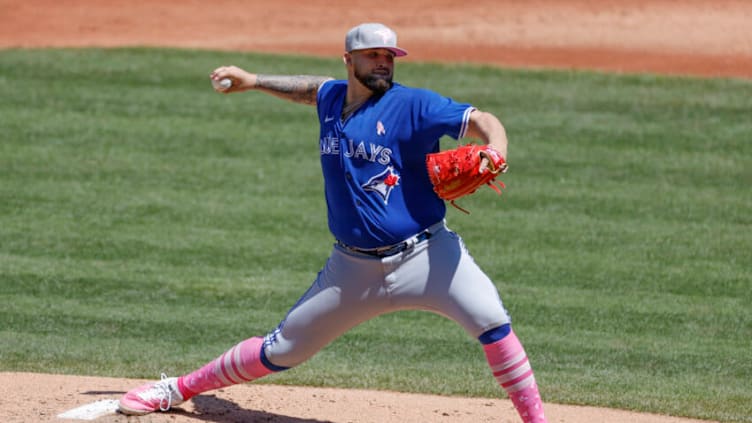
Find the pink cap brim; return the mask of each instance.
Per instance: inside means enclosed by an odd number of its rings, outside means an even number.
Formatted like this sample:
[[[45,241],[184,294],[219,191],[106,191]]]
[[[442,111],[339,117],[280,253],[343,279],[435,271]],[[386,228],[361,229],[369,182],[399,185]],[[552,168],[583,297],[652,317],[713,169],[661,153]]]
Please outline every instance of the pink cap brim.
[[[396,57],[402,57],[407,55],[409,53],[405,50],[400,48],[394,47],[383,47],[394,53]]]

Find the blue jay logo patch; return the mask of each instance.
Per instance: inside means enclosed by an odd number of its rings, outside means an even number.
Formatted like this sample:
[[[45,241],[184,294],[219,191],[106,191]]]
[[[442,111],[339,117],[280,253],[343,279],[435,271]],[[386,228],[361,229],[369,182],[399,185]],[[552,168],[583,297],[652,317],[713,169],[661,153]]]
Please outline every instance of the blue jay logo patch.
[[[361,187],[366,191],[370,191],[375,192],[380,195],[384,202],[384,204],[388,204],[388,200],[391,193],[395,186],[399,185],[399,182],[401,178],[398,173],[396,173],[393,167],[389,166],[381,173],[373,177]]]

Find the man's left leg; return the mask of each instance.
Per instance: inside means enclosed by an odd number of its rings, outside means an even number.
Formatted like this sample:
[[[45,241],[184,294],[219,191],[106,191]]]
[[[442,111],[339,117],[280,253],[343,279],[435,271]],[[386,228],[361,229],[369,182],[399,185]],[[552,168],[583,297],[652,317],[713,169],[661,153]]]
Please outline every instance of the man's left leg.
[[[531,367],[524,349],[511,327],[511,320],[501,301],[497,288],[471,257],[458,235],[441,227],[428,242],[418,245],[411,255],[397,264],[396,278],[399,282],[392,287],[392,300],[398,305],[436,311],[460,324],[472,337],[477,337],[483,346],[489,364],[498,382],[507,393],[525,423],[546,423],[542,403]]]
[[[478,340],[483,344],[485,354],[494,376],[499,384],[507,393],[524,423],[546,423],[542,402],[532,369],[525,351],[519,340],[509,324],[485,332]]]

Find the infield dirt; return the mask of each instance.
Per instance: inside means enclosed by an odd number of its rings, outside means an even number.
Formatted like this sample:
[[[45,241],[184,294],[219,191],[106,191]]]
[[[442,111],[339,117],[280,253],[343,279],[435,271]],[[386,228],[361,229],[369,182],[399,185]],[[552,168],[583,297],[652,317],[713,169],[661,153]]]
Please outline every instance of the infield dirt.
[[[403,0],[398,7],[384,7],[382,2],[354,0],[275,1],[271,2],[232,0],[197,1],[143,0],[97,2],[89,0],[0,0],[0,47],[160,46],[288,53],[337,57],[342,54],[344,34],[351,26],[364,21],[381,21],[391,26],[399,33],[400,45],[410,51],[407,61],[483,63],[507,67],[545,67],[567,69],[591,69],[613,72],[643,72],[710,77],[752,78],[752,3],[745,0],[632,0],[628,2],[613,0],[476,0],[471,2],[447,0]],[[453,422],[519,422],[509,400],[503,399],[461,398],[387,392],[248,384],[200,395],[171,413],[135,418],[112,416],[97,419],[102,422],[264,422],[287,423],[326,422]],[[8,423],[58,421],[57,414],[100,399],[116,398],[143,380],[21,373],[0,373],[0,421]],[[694,420],[609,409],[547,404],[547,413],[551,423],[607,422],[612,423],[686,423]]]

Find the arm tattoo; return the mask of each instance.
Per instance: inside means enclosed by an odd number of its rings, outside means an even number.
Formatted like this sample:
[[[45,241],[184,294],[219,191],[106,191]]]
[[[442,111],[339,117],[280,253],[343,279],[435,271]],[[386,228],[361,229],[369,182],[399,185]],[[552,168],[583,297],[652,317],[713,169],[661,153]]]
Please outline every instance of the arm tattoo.
[[[256,88],[274,95],[278,97],[300,103],[311,105],[315,105],[319,86],[324,82],[333,78],[320,76],[300,75],[291,76],[265,75],[258,74],[257,79]]]

